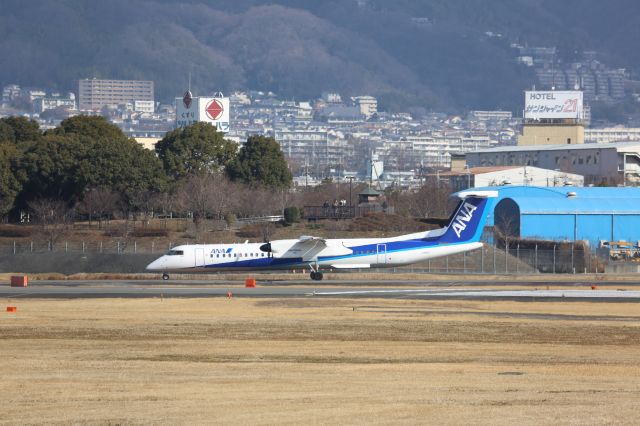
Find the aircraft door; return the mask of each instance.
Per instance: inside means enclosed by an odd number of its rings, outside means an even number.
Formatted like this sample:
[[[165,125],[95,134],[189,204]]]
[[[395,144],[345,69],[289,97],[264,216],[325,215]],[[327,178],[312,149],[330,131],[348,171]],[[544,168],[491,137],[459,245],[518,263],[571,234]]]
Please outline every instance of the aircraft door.
[[[386,244],[377,244],[377,264],[386,264],[387,262],[386,249]]]
[[[204,249],[202,248],[196,248],[195,251],[195,262],[194,266],[198,267],[205,266],[205,258]]]

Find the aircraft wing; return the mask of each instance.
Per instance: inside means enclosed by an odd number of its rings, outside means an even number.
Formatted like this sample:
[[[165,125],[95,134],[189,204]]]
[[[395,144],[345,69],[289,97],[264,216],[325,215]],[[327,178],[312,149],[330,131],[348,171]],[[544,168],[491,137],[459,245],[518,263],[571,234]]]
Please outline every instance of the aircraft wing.
[[[321,254],[323,256],[334,256],[347,255],[352,253],[352,250],[341,245],[337,244],[331,244],[329,240],[320,237],[306,236],[301,236],[295,244],[288,249],[284,256],[285,257],[301,257],[305,261],[312,260]]]

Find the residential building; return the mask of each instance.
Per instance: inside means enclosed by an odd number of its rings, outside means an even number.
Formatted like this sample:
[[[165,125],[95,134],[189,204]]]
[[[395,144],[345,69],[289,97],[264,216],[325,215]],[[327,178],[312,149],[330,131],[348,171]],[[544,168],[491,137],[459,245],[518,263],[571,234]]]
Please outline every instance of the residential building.
[[[104,80],[103,79],[85,79],[79,80],[79,110],[98,110],[105,106],[109,106],[130,103],[137,101],[154,101],[154,85],[153,81],[124,80]]]

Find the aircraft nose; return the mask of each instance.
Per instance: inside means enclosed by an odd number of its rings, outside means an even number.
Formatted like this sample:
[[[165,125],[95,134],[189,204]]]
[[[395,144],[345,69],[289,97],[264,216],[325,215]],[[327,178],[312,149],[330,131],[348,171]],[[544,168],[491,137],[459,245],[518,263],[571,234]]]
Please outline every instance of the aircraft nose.
[[[160,270],[162,269],[165,262],[164,256],[160,258],[155,260],[146,266],[146,270],[152,271],[156,270]]]

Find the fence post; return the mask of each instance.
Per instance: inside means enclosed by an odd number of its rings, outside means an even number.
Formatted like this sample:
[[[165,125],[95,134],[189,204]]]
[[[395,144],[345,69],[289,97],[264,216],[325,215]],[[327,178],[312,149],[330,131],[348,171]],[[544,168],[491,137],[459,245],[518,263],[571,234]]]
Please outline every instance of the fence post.
[[[449,271],[449,257],[448,254],[445,258],[446,262],[446,273],[450,272]]]
[[[82,253],[85,253],[85,243],[86,242],[82,241]]]
[[[68,252],[68,241],[65,241],[65,253]]]
[[[508,272],[508,252],[509,248],[508,244],[508,240],[505,240],[505,274],[509,273]]]
[[[103,253],[103,243],[104,242],[100,241],[100,253]]]
[[[516,270],[516,274],[520,273],[519,272],[519,268],[520,256],[519,257],[520,252],[519,243],[517,245],[517,255]]]
[[[117,254],[120,254],[120,241],[117,241]]]
[[[466,252],[463,252],[463,273],[466,274]]]
[[[154,241],[152,241],[151,246],[151,254],[154,254]]]
[[[431,259],[429,259],[428,262],[428,272],[431,273]]]
[[[481,249],[481,273],[484,273],[484,247],[485,249],[484,245]]]
[[[137,241],[134,241],[134,254],[138,253],[137,252]]]
[[[14,239],[13,244],[13,253],[15,256],[16,252],[16,242]]]
[[[553,272],[555,275],[556,271],[556,246],[554,243],[553,252]]]
[[[575,269],[574,256],[574,252],[575,242],[573,242],[571,248],[571,265],[573,274],[575,274]]]
[[[30,244],[30,252],[33,252],[33,241],[31,241]]]
[[[494,241],[493,252],[493,271],[494,275],[497,273],[496,268],[497,270],[496,258],[496,254],[497,242]]]
[[[538,246],[536,243],[535,248],[535,271],[536,273],[539,272],[538,265]]]

